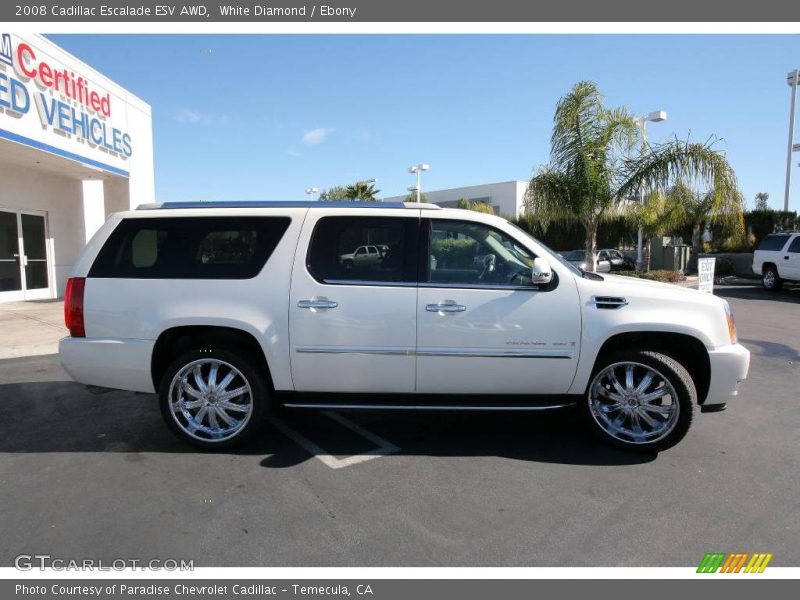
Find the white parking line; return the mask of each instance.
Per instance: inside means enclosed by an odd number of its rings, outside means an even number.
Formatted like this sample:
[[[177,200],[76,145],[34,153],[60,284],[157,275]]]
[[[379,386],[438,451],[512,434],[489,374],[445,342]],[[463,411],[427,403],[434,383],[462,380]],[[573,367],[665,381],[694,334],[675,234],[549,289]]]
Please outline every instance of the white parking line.
[[[400,448],[348,419],[334,412],[324,411],[324,415],[375,444],[376,448],[363,453],[343,458],[338,458],[285,423],[272,416],[268,417],[268,421],[280,431],[322,462],[331,469],[339,469],[398,452]]]

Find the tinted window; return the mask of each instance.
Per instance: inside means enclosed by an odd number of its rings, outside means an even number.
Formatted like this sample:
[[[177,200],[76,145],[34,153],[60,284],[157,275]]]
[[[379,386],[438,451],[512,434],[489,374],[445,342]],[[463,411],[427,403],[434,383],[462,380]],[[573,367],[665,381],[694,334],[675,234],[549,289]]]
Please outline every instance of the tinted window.
[[[760,243],[757,249],[760,250],[765,250],[778,251],[782,249],[789,237],[789,235],[769,235]]]
[[[792,253],[800,253],[800,236],[798,236],[794,238],[792,242],[789,246],[787,250]]]
[[[135,218],[123,220],[115,229],[98,255],[89,273],[89,277],[109,278],[198,279],[245,279],[254,277],[264,265],[289,225],[289,217],[183,217],[179,218]]]
[[[573,251],[566,254],[564,258],[569,261],[583,261],[585,258],[585,251]]]
[[[332,283],[347,282],[416,282],[417,246],[419,220],[415,218],[359,217],[324,217],[316,224],[307,258],[307,266],[312,275],[319,281]]]
[[[503,233],[488,226],[476,222],[440,220],[430,220],[429,233],[429,253],[428,270],[423,281],[434,283],[474,285],[507,285],[530,286],[534,255],[515,240]]]

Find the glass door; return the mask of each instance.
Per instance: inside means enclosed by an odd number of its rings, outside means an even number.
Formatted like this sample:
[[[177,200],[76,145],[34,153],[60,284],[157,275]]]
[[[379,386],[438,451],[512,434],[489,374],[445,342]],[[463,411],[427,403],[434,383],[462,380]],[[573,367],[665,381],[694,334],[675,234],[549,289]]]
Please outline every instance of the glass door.
[[[40,214],[20,213],[20,221],[22,233],[22,241],[24,277],[25,299],[41,299],[50,297],[49,272],[49,262],[47,256],[47,241],[45,216]]]
[[[22,285],[22,277],[19,228],[17,212],[0,211],[0,300],[22,300],[24,296]]]
[[[0,210],[0,301],[9,300],[31,300],[52,298],[47,240],[47,231],[46,214],[24,211]]]

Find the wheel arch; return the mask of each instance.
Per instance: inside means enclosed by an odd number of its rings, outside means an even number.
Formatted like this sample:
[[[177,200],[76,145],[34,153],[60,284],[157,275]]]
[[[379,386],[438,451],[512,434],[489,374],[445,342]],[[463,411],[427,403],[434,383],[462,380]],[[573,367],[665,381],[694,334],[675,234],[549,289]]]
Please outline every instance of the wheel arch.
[[[262,372],[270,390],[274,392],[274,386],[268,362],[262,347],[254,336],[250,332],[233,327],[210,325],[182,325],[166,329],[159,334],[153,348],[151,359],[151,372],[154,388],[158,390],[161,379],[166,369],[175,357],[193,348],[218,345],[243,350],[253,358]]]
[[[683,333],[656,331],[619,332],[605,340],[595,358],[587,388],[607,356],[612,353],[633,348],[652,350],[665,354],[676,360],[684,366],[689,373],[695,385],[699,405],[703,404],[708,394],[710,382],[710,359],[705,345],[699,338]]]

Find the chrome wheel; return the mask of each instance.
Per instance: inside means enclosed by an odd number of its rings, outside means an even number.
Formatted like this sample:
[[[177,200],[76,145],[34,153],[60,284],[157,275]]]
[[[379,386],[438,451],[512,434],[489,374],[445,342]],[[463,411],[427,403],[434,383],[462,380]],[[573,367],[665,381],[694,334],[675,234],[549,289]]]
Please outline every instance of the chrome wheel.
[[[770,289],[774,287],[776,282],[776,275],[774,271],[770,269],[764,272],[763,277],[763,284],[765,288]]]
[[[664,438],[674,429],[679,417],[680,407],[675,389],[665,376],[652,367],[637,362],[619,362],[608,366],[598,373],[591,384],[588,398],[591,415],[604,432],[617,440],[631,444],[651,444]]]
[[[231,439],[244,429],[251,417],[253,410],[253,394],[250,384],[241,372],[231,364],[221,360],[209,358],[194,361],[181,368],[172,379],[169,390],[169,401],[170,413],[180,429],[185,433],[195,439],[207,442],[220,442]]]

